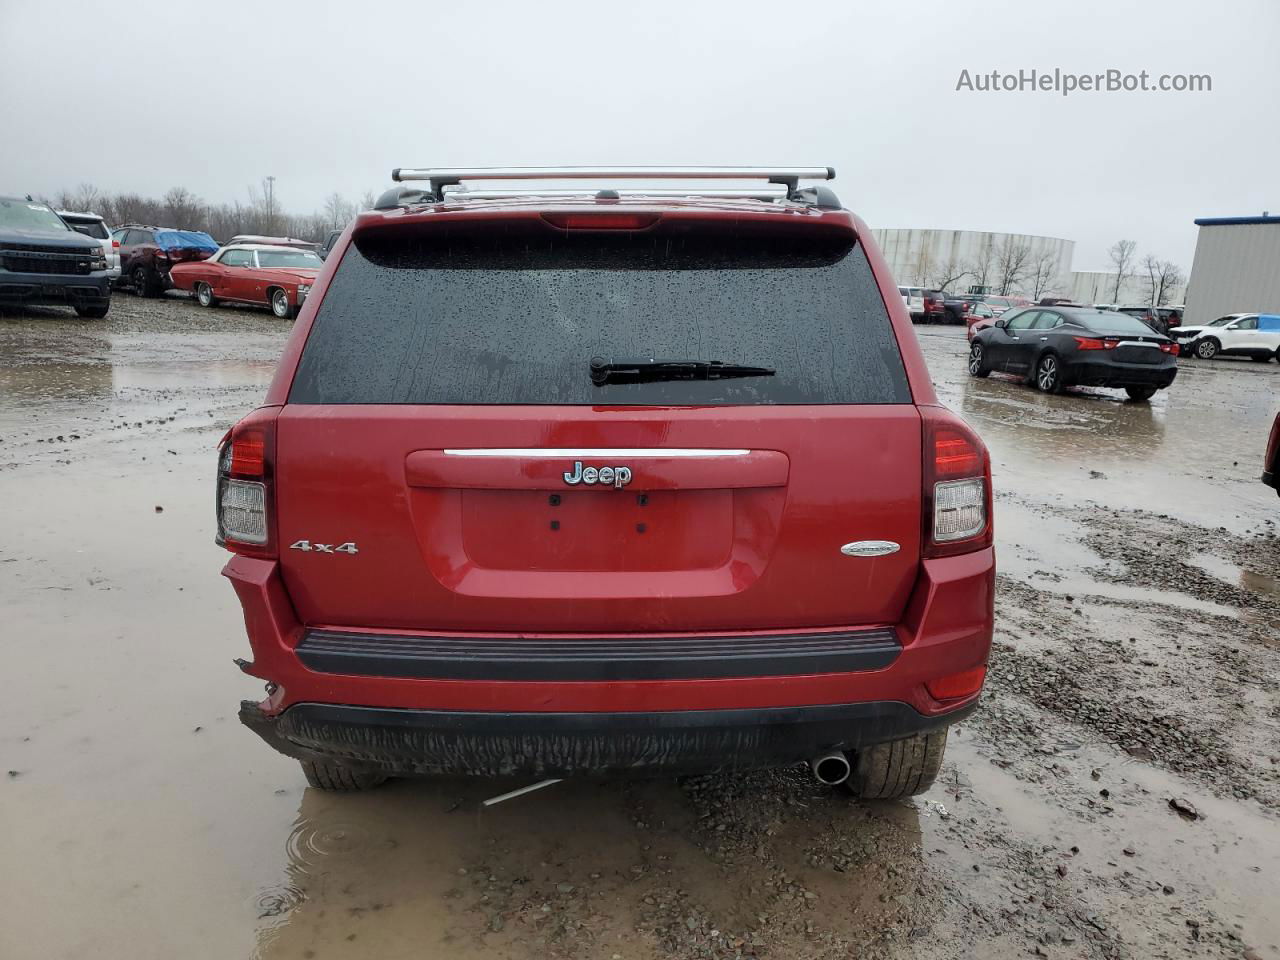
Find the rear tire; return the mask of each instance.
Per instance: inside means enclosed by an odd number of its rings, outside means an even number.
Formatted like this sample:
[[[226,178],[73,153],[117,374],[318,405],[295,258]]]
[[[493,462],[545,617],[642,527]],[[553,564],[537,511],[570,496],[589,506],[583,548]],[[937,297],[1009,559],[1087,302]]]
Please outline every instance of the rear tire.
[[[1040,357],[1036,365],[1034,381],[1036,385],[1041,391],[1051,394],[1059,393],[1062,388],[1061,362],[1055,354],[1047,353]]]
[[[944,728],[937,731],[875,745],[857,751],[853,764],[853,771],[843,785],[848,792],[860,799],[892,799],[915,795],[925,792],[932,786],[940,769],[945,751],[948,731]]]
[[[213,295],[212,289],[209,284],[201,282],[196,285],[196,296],[197,300],[202,307],[213,307],[217,305],[218,301]]]
[[[75,306],[75,311],[78,316],[82,318],[97,319],[102,319],[107,316],[109,309],[109,303],[89,307],[79,306]]]
[[[968,371],[971,376],[978,378],[986,378],[990,372],[985,363],[985,353],[983,345],[979,342],[974,342],[971,346],[970,354],[968,364]]]
[[[1157,391],[1157,387],[1153,386],[1145,385],[1143,386],[1130,386],[1124,388],[1130,400],[1137,402],[1148,402]]]
[[[1216,356],[1220,349],[1219,342],[1211,338],[1200,341],[1196,346],[1194,351],[1196,356],[1201,359],[1208,360],[1212,359]]]
[[[364,791],[378,786],[387,780],[386,775],[351,769],[336,763],[324,761],[311,761],[303,760],[300,764],[307,781],[311,787],[327,791],[341,792]]]
[[[137,296],[146,298],[154,296],[155,288],[148,276],[146,269],[142,265],[134,268],[131,274],[131,280],[134,291]]]

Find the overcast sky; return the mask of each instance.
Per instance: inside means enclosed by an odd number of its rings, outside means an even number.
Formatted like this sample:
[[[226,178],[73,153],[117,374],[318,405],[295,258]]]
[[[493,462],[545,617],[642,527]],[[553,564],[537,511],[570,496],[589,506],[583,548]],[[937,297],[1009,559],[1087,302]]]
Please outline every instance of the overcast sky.
[[[832,165],[840,198],[875,227],[965,228],[1050,235],[1077,240],[1075,269],[1104,268],[1107,246],[1122,237],[1190,269],[1198,216],[1280,213],[1280,73],[1275,62],[1280,16],[1277,0],[1060,0],[1056,2],[714,2],[433,4],[376,2],[89,3],[0,0],[0,193],[51,193],[82,183],[157,196],[180,184],[210,203],[246,198],[248,187],[272,173],[282,207],[310,213],[335,189],[352,197],[386,187],[393,166],[630,163]],[[957,93],[960,71],[1070,70],[1211,74],[1210,93]]]

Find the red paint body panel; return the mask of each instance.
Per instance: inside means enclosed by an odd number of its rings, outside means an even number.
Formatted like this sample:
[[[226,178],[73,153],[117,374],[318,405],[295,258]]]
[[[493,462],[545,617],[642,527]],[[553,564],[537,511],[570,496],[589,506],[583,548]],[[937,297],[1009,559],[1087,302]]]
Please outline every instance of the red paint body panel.
[[[322,674],[306,670],[293,652],[304,630],[291,605],[276,562],[235,556],[224,568],[241,601],[255,660],[249,672],[279,685],[263,708],[276,714],[294,703],[309,702],[448,710],[528,712],[624,712],[810,705],[881,700],[904,701],[923,714],[935,715],[964,707],[974,698],[939,704],[923,686],[927,679],[951,674],[985,663],[991,641],[994,595],[994,555],[990,548],[977,553],[925,562],[898,633],[904,652],[888,669],[860,673],[737,679],[623,682],[536,683],[418,680]]]

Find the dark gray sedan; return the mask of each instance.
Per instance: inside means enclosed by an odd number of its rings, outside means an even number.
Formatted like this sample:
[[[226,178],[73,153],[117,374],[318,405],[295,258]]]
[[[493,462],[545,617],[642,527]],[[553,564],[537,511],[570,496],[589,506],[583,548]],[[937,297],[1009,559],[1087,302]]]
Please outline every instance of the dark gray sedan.
[[[1156,332],[1139,319],[1122,313],[1076,308],[1031,306],[1008,312],[989,327],[982,328],[972,339],[968,367],[971,376],[985,377],[993,371],[1019,375],[1045,392],[1056,393],[1066,386],[1081,385],[1123,388],[1134,401],[1147,401],[1159,389],[1167,388],[1176,377],[1178,348],[1170,338]]]

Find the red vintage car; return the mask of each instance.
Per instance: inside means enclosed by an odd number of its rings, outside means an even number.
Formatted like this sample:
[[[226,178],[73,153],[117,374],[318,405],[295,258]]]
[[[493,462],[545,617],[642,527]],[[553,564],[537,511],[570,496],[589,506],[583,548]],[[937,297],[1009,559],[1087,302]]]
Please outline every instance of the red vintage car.
[[[212,307],[223,301],[267,305],[278,318],[291,319],[297,315],[323,263],[320,257],[313,251],[281,246],[258,244],[232,244],[220,248],[209,260],[176,264],[170,271],[173,288],[193,292],[202,306]]]

